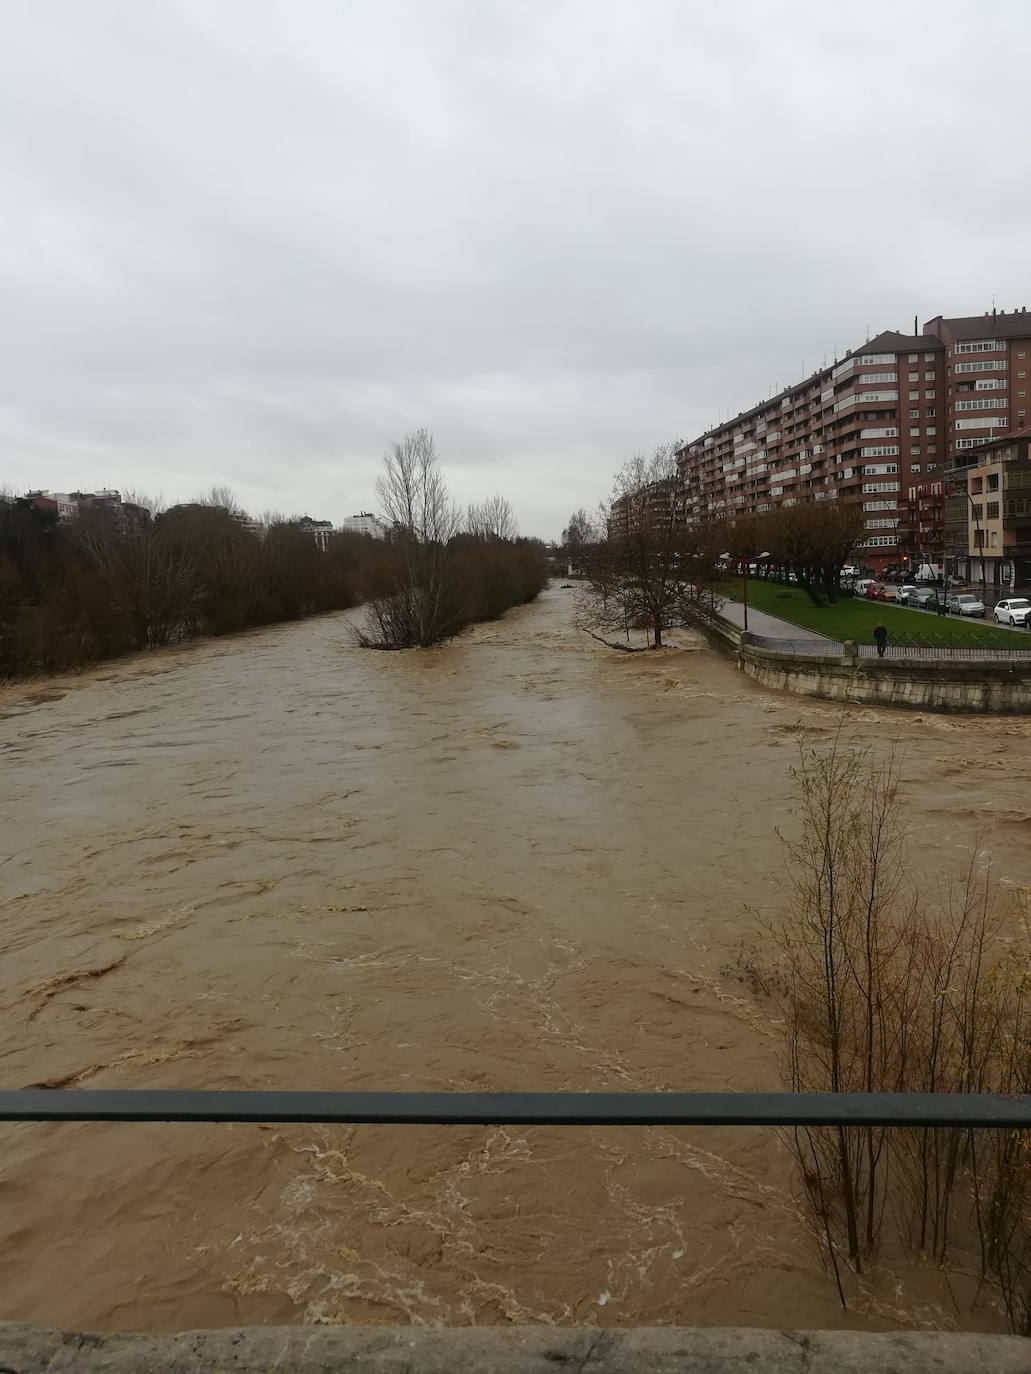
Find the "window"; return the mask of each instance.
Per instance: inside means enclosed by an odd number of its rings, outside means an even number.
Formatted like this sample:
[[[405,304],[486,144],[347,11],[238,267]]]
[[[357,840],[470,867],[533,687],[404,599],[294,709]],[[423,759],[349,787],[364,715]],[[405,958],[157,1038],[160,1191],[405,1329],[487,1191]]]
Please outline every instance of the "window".
[[[986,503],[986,519],[999,519],[999,502],[997,501]]]
[[[1017,375],[1018,379],[1024,379],[1026,375],[1026,371],[1023,369],[1017,370]]]
[[[926,409],[926,416],[929,418],[935,418],[935,406],[928,406]]]
[[[1005,341],[994,340],[981,340],[960,342],[955,345],[954,351],[957,355],[966,354],[972,354],[1001,351],[1005,351]]]
[[[909,417],[912,421],[912,419],[919,419],[920,413],[918,408],[912,408],[909,413]]]
[[[909,391],[908,398],[910,402],[919,401],[920,397],[919,391]]]
[[[908,363],[915,363],[919,361],[920,355],[918,354],[912,353],[908,355]]]
[[[1019,351],[1017,355],[1019,359],[1024,359],[1026,355],[1024,351]]]
[[[984,360],[960,363],[956,364],[953,370],[958,374],[969,373],[989,372],[1002,370],[1005,366],[1004,360]]]
[[[931,437],[936,436],[936,426],[926,426],[926,436]]]
[[[987,491],[997,491],[999,488],[999,474],[995,473],[990,473],[987,478]]]
[[[935,373],[932,371],[926,371],[924,375],[925,379],[925,382],[934,384],[935,379]]]
[[[984,531],[980,529],[975,529],[974,536],[975,547],[984,547]]]
[[[925,399],[935,399],[935,389],[931,388],[926,391],[925,395]]]
[[[921,432],[919,428],[911,428],[909,432],[911,438],[919,438]]]
[[[997,409],[1001,405],[1005,405],[1005,398],[989,396],[955,402],[957,412],[965,412]]]
[[[1017,395],[1021,398],[1025,397],[1025,389],[1019,389]]]
[[[919,380],[919,373],[915,371],[910,371],[908,375],[908,381],[911,383],[917,383]]]
[[[955,421],[955,428],[958,430],[980,428],[1005,428],[1008,422],[1006,414],[995,416],[985,416],[973,419],[960,419]]]
[[[922,471],[922,467],[920,463],[916,463],[911,465],[911,472],[918,474]]]

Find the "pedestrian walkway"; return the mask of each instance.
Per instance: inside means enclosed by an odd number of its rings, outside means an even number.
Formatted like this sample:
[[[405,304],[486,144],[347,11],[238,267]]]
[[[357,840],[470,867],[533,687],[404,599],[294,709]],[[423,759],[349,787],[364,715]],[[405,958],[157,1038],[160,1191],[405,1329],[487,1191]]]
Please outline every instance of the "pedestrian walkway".
[[[749,606],[748,611],[748,628],[750,632],[772,639],[802,640],[801,639],[821,641],[830,645],[839,642]],[[725,598],[720,609],[720,615],[739,629],[744,629],[744,605]]]

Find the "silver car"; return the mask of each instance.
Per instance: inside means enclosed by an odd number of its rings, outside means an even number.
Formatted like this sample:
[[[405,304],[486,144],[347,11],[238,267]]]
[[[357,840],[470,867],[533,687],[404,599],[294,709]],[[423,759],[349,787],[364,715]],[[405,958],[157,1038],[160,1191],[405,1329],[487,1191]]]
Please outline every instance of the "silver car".
[[[937,594],[935,590],[925,588],[912,591],[907,598],[906,603],[910,608],[935,610],[937,606]]]
[[[957,615],[973,617],[984,617],[986,610],[985,606],[979,598],[971,594],[955,594],[948,597],[946,605],[949,612]]]

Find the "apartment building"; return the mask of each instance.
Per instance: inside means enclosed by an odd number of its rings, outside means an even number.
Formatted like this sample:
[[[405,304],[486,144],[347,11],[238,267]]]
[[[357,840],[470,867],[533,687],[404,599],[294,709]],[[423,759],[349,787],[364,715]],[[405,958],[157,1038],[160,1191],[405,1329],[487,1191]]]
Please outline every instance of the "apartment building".
[[[886,331],[805,380],[683,445],[677,455],[691,488],[695,518],[712,519],[758,513],[800,501],[847,500],[861,505],[866,533],[860,556],[877,569],[888,563],[940,562],[946,551],[947,473],[975,462],[978,449],[1027,422],[1031,339],[1031,317],[1026,308],[967,317],[934,317],[918,335]]]
[[[965,466],[955,468],[946,475],[945,538],[950,575],[981,584],[996,596],[1031,585],[1031,431],[1026,428],[980,445],[975,460]]]
[[[375,538],[384,539],[387,534],[387,526],[375,514],[364,512],[344,518],[340,527],[341,531],[362,534]]]
[[[901,557],[901,524],[905,506],[903,496],[913,478],[940,471],[944,464],[945,343],[937,337],[885,331],[834,364],[681,447],[677,457],[691,490],[694,516],[703,520],[761,513],[802,501],[847,500],[861,505],[866,533],[861,554],[876,567]]]

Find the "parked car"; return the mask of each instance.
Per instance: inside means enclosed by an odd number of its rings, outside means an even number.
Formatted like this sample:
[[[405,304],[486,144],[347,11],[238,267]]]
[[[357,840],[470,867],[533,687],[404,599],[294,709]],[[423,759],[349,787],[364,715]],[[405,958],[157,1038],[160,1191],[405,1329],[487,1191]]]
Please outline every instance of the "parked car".
[[[906,603],[909,607],[934,611],[937,609],[937,595],[934,589],[923,588],[912,591],[908,596]]]
[[[948,596],[946,604],[947,610],[951,613],[963,616],[976,617],[984,617],[986,609],[982,601],[977,597],[971,594],[955,594]]]
[[[895,588],[895,601],[902,604],[906,603],[910,594],[920,589],[916,585],[907,583]]]
[[[1021,625],[1027,628],[1031,614],[1031,600],[1024,598],[1012,598],[998,602],[994,608],[994,617],[997,623],[1015,626]]]
[[[873,583],[874,579],[864,578],[856,581],[853,586],[853,592],[856,597],[865,597],[867,590]]]

